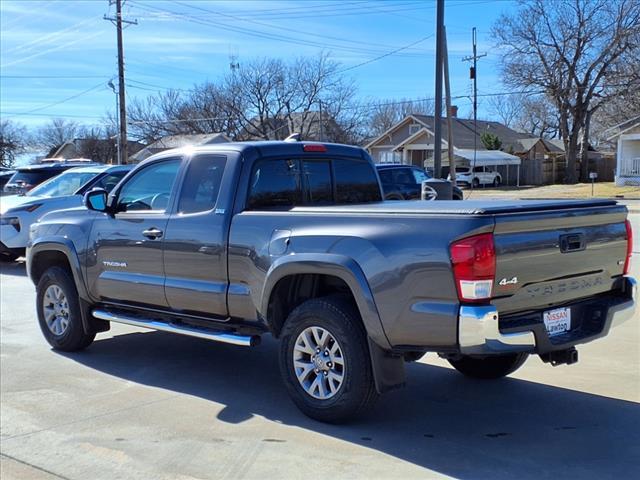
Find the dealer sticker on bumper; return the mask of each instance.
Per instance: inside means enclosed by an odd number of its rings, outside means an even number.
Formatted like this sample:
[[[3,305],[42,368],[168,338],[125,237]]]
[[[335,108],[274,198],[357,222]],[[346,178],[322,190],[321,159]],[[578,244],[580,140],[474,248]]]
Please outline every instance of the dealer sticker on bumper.
[[[545,326],[549,336],[555,336],[569,331],[571,327],[571,312],[570,308],[560,308],[543,312],[543,318]]]

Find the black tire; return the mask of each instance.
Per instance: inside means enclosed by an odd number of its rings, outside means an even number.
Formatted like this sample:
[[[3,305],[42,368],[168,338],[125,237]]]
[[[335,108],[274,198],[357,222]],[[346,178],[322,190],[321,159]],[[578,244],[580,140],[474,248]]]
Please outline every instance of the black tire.
[[[512,354],[498,355],[483,357],[462,356],[460,359],[448,359],[449,363],[458,371],[468,377],[479,379],[497,379],[508,375],[514,372],[524,364],[528,357],[528,353],[516,353]]]
[[[68,271],[59,267],[51,267],[44,272],[39,281],[36,289],[37,293],[36,305],[39,324],[42,332],[48,343],[55,349],[63,351],[76,351],[84,349],[91,344],[95,337],[95,333],[91,334],[86,334],[83,327],[80,304],[76,287],[72,277]],[[55,285],[61,289],[68,304],[67,316],[68,324],[65,330],[60,334],[54,333],[48,326],[45,318],[44,305],[45,294],[48,288]]]
[[[391,192],[387,194],[386,194],[384,199],[387,200],[397,201],[404,200],[404,197],[398,192]]]
[[[280,354],[280,367],[287,391],[298,408],[306,415],[318,421],[329,423],[341,423],[353,419],[372,405],[378,397],[375,387],[366,333],[357,310],[345,299],[335,296],[308,300],[296,308],[288,317],[282,331]],[[319,327],[328,331],[339,344],[344,361],[343,380],[336,393],[329,399],[318,399],[307,393],[297,378],[294,367],[294,347],[299,335],[309,327]]]
[[[499,187],[500,183],[500,179],[497,175],[494,179],[493,184],[494,187]]]
[[[474,188],[478,188],[480,185],[479,179],[477,178],[473,178],[472,183],[472,187]]]

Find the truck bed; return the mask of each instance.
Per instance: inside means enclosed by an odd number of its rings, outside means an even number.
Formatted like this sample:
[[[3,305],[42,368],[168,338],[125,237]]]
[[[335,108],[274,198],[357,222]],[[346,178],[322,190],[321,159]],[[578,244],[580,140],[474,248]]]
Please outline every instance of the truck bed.
[[[326,206],[304,206],[294,207],[290,211],[298,213],[307,212],[333,214],[345,214],[349,213],[366,214],[400,214],[419,215],[423,214],[448,215],[495,215],[513,213],[520,213],[578,209],[604,207],[615,207],[618,203],[614,200],[597,200],[501,200],[495,201],[485,200],[445,201],[430,202],[424,201],[389,201],[365,204]],[[626,207],[618,206],[621,210]]]

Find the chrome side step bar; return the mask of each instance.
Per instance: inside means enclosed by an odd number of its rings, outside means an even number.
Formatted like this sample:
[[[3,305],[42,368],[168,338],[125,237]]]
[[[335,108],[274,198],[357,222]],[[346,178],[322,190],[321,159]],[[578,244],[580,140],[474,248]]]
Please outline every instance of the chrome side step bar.
[[[94,309],[91,314],[98,319],[166,332],[196,337],[219,342],[242,346],[254,346],[259,344],[260,337],[256,335],[250,336],[239,335],[231,333],[221,332],[185,325],[174,324],[156,319],[147,319],[134,317],[99,309]]]

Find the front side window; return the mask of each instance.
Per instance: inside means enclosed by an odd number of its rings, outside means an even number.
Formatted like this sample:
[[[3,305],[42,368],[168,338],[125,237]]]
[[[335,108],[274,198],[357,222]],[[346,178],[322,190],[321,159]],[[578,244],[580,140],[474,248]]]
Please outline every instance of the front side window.
[[[201,155],[193,158],[190,162],[182,187],[178,208],[178,213],[193,213],[209,211],[213,209],[216,204],[226,162],[226,157],[218,155]]]
[[[118,196],[118,211],[143,211],[147,210],[158,211],[163,211],[167,209],[170,196],[175,179],[177,175],[181,160],[177,158],[159,162],[145,168],[133,175],[125,184],[121,189]]]
[[[373,167],[368,162],[357,160],[338,159],[333,161],[335,181],[336,183],[336,204],[343,204],[362,203],[382,201],[378,180]]]

